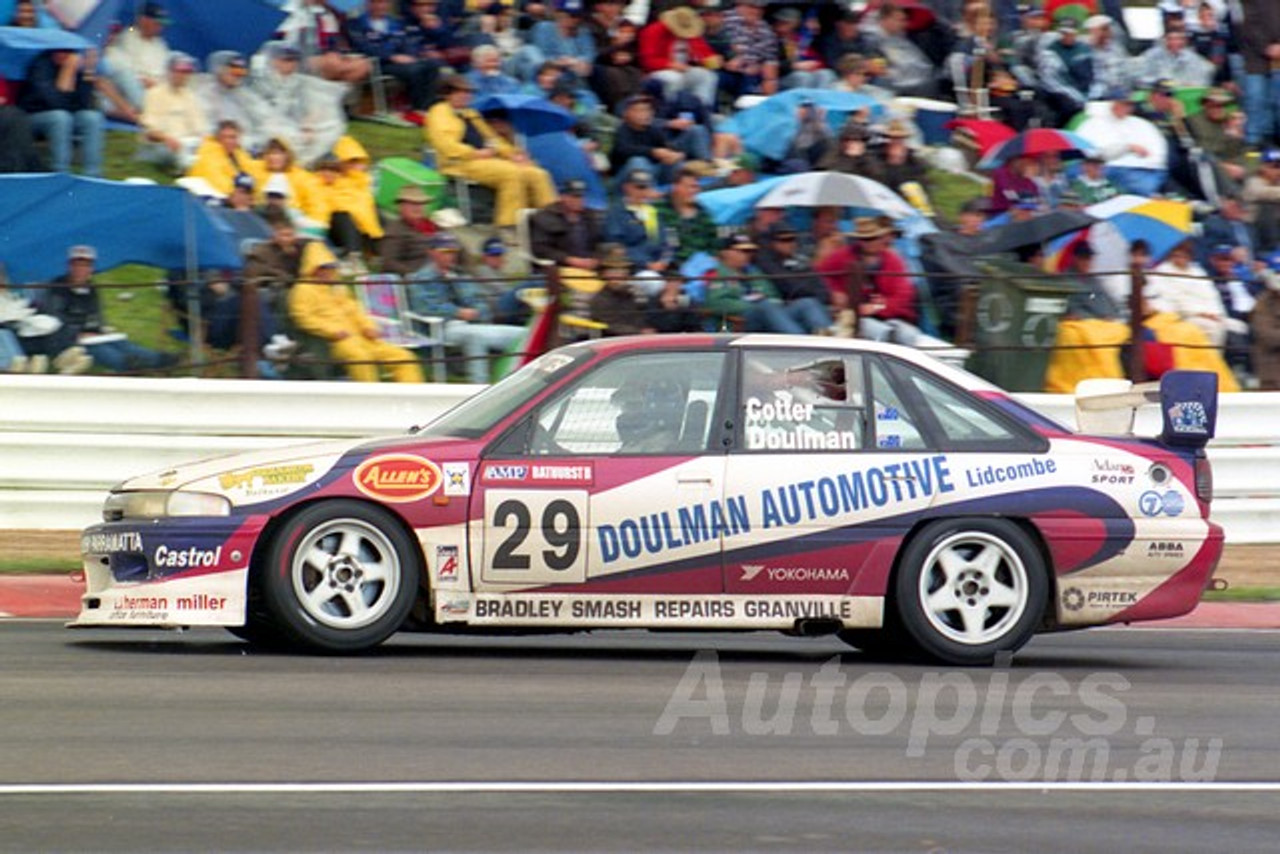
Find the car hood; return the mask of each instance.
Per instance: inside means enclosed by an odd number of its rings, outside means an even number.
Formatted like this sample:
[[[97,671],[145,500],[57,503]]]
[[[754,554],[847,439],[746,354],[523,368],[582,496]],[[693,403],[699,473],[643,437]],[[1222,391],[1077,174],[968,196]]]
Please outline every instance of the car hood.
[[[150,473],[127,480],[115,487],[113,491],[170,490],[184,489],[213,480],[222,487],[213,491],[223,492],[251,473],[260,479],[265,472],[268,480],[287,476],[286,469],[301,467],[312,469],[303,482],[309,482],[323,475],[345,454],[365,443],[364,439],[312,443],[218,456]]]

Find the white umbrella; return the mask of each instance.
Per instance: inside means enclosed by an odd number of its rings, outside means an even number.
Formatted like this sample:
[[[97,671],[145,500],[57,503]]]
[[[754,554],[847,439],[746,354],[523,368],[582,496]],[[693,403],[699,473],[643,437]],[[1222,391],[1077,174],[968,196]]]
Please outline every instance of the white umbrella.
[[[778,182],[756,203],[756,207],[817,207],[830,206],[858,208],[895,217],[910,217],[917,212],[905,199],[881,183],[864,177],[836,172],[815,171],[793,175]]]

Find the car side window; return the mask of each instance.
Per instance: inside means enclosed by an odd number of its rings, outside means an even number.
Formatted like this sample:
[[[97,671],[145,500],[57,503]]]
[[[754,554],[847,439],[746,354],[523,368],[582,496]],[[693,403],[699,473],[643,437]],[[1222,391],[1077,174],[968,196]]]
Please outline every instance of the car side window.
[[[986,412],[971,398],[955,389],[917,370],[910,369],[907,374],[909,382],[926,402],[950,448],[968,445],[978,445],[987,446],[1017,441],[1021,436],[1008,426]]]
[[[743,360],[739,416],[742,427],[742,446],[748,451],[770,452],[789,451],[846,451],[863,449],[867,434],[863,357],[859,354],[807,351],[762,349],[745,353]]]
[[[903,401],[890,381],[888,374],[880,360],[874,360],[870,366],[872,394],[875,428],[875,446],[880,449],[909,450],[922,450],[927,448],[920,413]]]
[[[649,353],[611,360],[572,384],[536,413],[529,451],[536,455],[686,454],[707,449],[726,356],[718,352]]]

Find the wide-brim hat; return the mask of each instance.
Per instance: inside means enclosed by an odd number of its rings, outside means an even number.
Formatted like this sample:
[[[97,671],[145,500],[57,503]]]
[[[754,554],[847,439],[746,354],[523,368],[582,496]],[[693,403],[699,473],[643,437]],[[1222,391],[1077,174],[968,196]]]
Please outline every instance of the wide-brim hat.
[[[887,236],[893,233],[893,229],[889,226],[882,223],[877,217],[858,217],[855,221],[854,229],[850,236],[857,240],[869,240]]]
[[[703,37],[705,31],[705,25],[702,19],[690,6],[677,6],[660,14],[659,19],[675,37],[682,39],[691,39]]]
[[[429,197],[425,191],[419,186],[410,184],[403,187],[399,190],[395,198],[397,203],[403,203],[424,204],[429,201]]]

